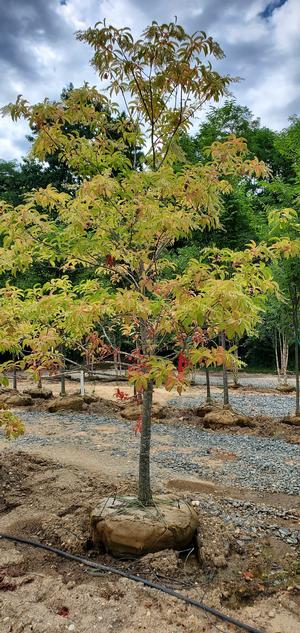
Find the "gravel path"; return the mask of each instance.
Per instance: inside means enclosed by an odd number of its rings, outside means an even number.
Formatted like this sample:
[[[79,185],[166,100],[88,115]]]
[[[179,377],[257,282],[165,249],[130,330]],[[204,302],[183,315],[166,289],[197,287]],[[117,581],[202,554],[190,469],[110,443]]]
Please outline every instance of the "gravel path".
[[[270,388],[274,389],[278,386],[278,382],[277,375],[267,374],[252,374],[240,372],[238,381],[240,385],[245,386],[257,388]],[[220,373],[215,374],[211,372],[210,379],[211,385],[215,386],[222,387],[222,374]],[[195,383],[201,385],[205,385],[206,381],[205,376],[202,372],[198,372],[195,377]],[[290,386],[295,386],[295,376],[289,376],[287,381]],[[232,376],[229,371],[229,384],[233,384],[233,380]]]
[[[172,433],[173,439],[173,449],[166,451],[161,450],[158,456],[154,455],[154,460],[173,471],[197,475],[202,478],[213,479],[221,483],[240,487],[244,487],[259,491],[280,492],[291,494],[300,494],[300,456],[299,447],[285,442],[281,440],[243,435],[232,435],[206,431],[190,428],[177,427]],[[160,424],[159,429],[161,433],[171,433],[167,426],[164,430]],[[225,459],[221,458],[225,453]],[[185,453],[186,448],[189,452]]]
[[[263,492],[280,492],[292,495],[300,494],[300,456],[299,445],[290,444],[280,439],[243,435],[233,435],[201,430],[191,427],[177,425],[173,426],[153,423],[152,462],[154,466],[154,476],[162,469],[170,475],[188,475],[216,481],[226,485],[252,489]],[[138,457],[139,437],[134,435],[130,423],[123,422],[110,417],[82,413],[78,414],[73,413],[56,416],[34,412],[22,412],[21,416],[25,423],[31,426],[31,432],[13,442],[16,449],[28,446],[51,446],[67,444],[97,452],[102,459],[114,457],[125,464],[128,474],[135,472]],[[55,434],[47,436],[41,430],[47,428],[51,433],[51,423],[55,424]],[[100,428],[105,426],[104,432],[102,436]]]
[[[253,416],[262,415],[276,418],[280,418],[286,415],[295,413],[295,398],[293,395],[261,394],[256,393],[246,394],[242,393],[230,393],[229,400],[232,407],[238,411]],[[183,396],[172,399],[169,404],[181,408],[190,408],[197,407],[203,404],[205,400],[204,395],[191,397]],[[214,400],[222,401],[222,393],[213,394]]]
[[[246,542],[251,540],[255,536],[260,536],[264,534],[277,537],[284,541],[290,545],[297,545],[300,541],[300,531],[295,527],[281,525],[286,521],[298,521],[298,513],[290,510],[279,509],[263,503],[253,503],[249,501],[240,500],[229,497],[225,497],[218,499],[201,494],[194,504],[212,516],[221,517],[225,524],[234,524],[238,534],[240,528],[247,531],[248,536],[241,536],[237,543],[243,548]]]

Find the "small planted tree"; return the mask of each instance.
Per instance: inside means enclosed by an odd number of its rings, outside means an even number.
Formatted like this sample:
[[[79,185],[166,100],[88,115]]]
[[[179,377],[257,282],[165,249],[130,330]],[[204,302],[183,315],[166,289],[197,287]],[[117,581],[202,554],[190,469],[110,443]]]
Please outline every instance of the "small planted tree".
[[[0,385],[7,387],[9,383],[7,376],[8,372],[27,369],[31,371],[37,383],[43,373],[54,373],[64,364],[64,358],[61,352],[62,347],[74,349],[85,339],[87,334],[93,329],[95,321],[105,312],[105,298],[107,294],[104,289],[91,303],[87,299],[90,295],[90,282],[84,282],[79,285],[74,293],[71,282],[65,277],[45,283],[43,287],[36,286],[32,289],[24,290],[11,285],[6,286],[0,290],[0,321],[1,333],[0,354],[10,355],[11,359],[1,363],[0,369]],[[0,396],[0,423],[7,437],[16,437],[25,431],[20,419],[9,410],[10,400],[10,393],[4,389]],[[16,394],[12,394],[13,400]]]
[[[219,58],[224,55],[218,44],[203,32],[190,35],[175,23],[159,25],[153,22],[136,42],[128,29],[116,29],[103,23],[78,34],[79,39],[89,43],[94,49],[93,64],[112,95],[123,95],[126,111],[124,126],[119,116],[117,137],[107,133],[106,106],[107,98],[88,86],[70,92],[65,104],[44,102],[31,107],[21,98],[4,110],[15,119],[24,116],[38,131],[31,153],[42,160],[52,152],[59,153],[78,175],[79,185],[68,193],[59,193],[52,187],[32,192],[19,207],[2,206],[1,229],[6,241],[0,257],[3,267],[23,268],[39,258],[60,265],[64,272],[78,268],[86,268],[91,278],[84,297],[91,310],[96,305],[92,320],[113,351],[114,345],[106,326],[107,318],[126,336],[127,349],[122,351],[130,364],[129,379],[142,396],[142,412],[138,500],[145,507],[153,504],[150,476],[151,411],[154,387],[163,385],[169,390],[176,387],[180,394],[185,385],[190,364],[229,365],[232,353],[220,345],[206,346],[203,342],[204,327],[213,341],[224,331],[229,339],[251,329],[259,317],[259,295],[272,286],[265,266],[252,267],[252,252],[249,248],[229,279],[217,271],[218,267],[202,261],[190,262],[185,275],[175,276],[167,253],[179,238],[183,239],[195,229],[207,229],[218,226],[223,196],[231,190],[230,179],[232,175],[243,177],[263,176],[266,167],[257,160],[248,160],[246,142],[231,135],[224,143],[214,142],[211,151],[211,160],[204,164],[189,165],[183,161],[179,172],[174,167],[179,155],[183,159],[176,141],[180,131],[188,129],[193,117],[206,101],[220,98],[231,79],[219,75],[205,59],[209,56]],[[73,129],[88,122],[94,130],[93,138],[86,139],[66,130],[66,120]],[[134,157],[139,147],[145,148],[143,168],[136,169]],[[176,358],[182,355],[188,360],[187,371],[178,371]],[[77,296],[79,288],[65,288],[66,301]],[[253,276],[257,281],[257,290],[249,293],[249,284],[254,285]],[[123,150],[132,145],[131,160]],[[91,320],[85,330],[90,331]]]
[[[259,336],[270,341],[274,352],[275,361],[278,383],[278,388],[284,390],[288,388],[288,367],[290,352],[290,348],[293,341],[293,328],[292,317],[289,305],[284,297],[286,296],[287,289],[285,285],[286,280],[284,271],[280,261],[273,264],[272,269],[273,275],[279,285],[282,295],[281,297],[270,296],[266,304],[265,311],[262,322],[259,327]]]
[[[286,302],[286,308],[289,312],[293,328],[295,368],[296,386],[296,400],[295,415],[298,419],[300,415],[300,387],[299,364],[300,326],[300,268],[299,263],[300,259],[300,229],[299,214],[297,209],[289,208],[283,208],[269,213],[269,218],[270,237],[273,242],[273,249],[277,252],[281,254],[280,271],[278,279],[283,295],[282,299]]]
[[[0,324],[1,332],[0,353],[4,353],[8,351],[15,353],[19,349],[19,344],[18,340],[22,333],[28,330],[22,315],[20,293],[17,289],[10,288],[0,290]],[[3,398],[1,393],[0,398],[0,427],[4,432],[5,436],[9,439],[19,437],[24,431],[24,426],[17,416],[10,411],[5,402],[5,397]],[[0,375],[0,386],[7,387],[9,382],[5,373],[6,364],[1,368]]]

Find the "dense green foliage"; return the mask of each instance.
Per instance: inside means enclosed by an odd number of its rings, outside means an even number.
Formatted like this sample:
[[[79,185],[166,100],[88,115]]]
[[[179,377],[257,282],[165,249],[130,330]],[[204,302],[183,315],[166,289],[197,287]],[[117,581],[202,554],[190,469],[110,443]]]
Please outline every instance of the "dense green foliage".
[[[200,125],[199,130],[194,137],[185,134],[181,136],[181,146],[192,163],[208,161],[207,148],[215,139],[222,140],[231,132],[246,139],[251,155],[255,155],[266,163],[270,169],[269,177],[262,182],[247,180],[236,180],[232,192],[225,198],[222,216],[222,229],[205,234],[194,233],[192,240],[187,244],[178,244],[176,254],[173,258],[183,269],[191,251],[195,257],[200,245],[204,243],[221,247],[242,248],[251,240],[269,239],[268,215],[271,210],[292,207],[299,210],[300,176],[300,117],[292,116],[286,129],[276,132],[266,127],[261,127],[259,119],[254,118],[249,108],[238,105],[234,100],[227,100],[222,108],[211,107],[205,121]],[[299,293],[300,288],[299,269],[299,260],[296,256],[271,267],[283,295],[284,303],[276,297],[270,298],[256,337],[242,340],[240,344],[240,354],[247,363],[259,369],[275,368],[276,346],[283,335],[290,347],[293,338],[291,288]],[[291,349],[289,368],[293,371],[294,363],[294,350]]]
[[[179,394],[187,383],[189,370],[198,366],[223,366],[224,404],[228,404],[227,367],[236,370],[239,362],[233,346],[244,337],[253,335],[269,294],[280,295],[270,267],[276,272],[278,257],[287,258],[284,277],[288,290],[286,300],[292,313],[297,379],[296,413],[299,414],[299,383],[298,360],[299,294],[297,266],[300,250],[298,211],[281,204],[288,199],[297,206],[299,154],[297,147],[298,119],[294,119],[289,129],[278,135],[260,126],[248,110],[228,101],[221,109],[213,108],[194,139],[187,137],[195,115],[205,104],[223,97],[232,79],[215,72],[212,62],[224,56],[220,45],[202,31],[190,35],[177,23],[149,25],[137,41],[128,28],[107,27],[105,21],[76,35],[93,49],[92,62],[101,80],[108,80],[107,92],[113,97],[123,95],[126,114],[103,93],[88,85],[64,91],[59,101],[30,105],[22,96],[2,109],[4,115],[28,121],[33,132],[31,157],[41,164],[41,172],[52,170],[53,183],[31,188],[20,203],[6,188],[6,200],[1,202],[0,230],[3,241],[0,250],[0,271],[17,275],[47,265],[52,267],[51,281],[23,290],[9,282],[0,292],[1,351],[13,354],[13,360],[0,366],[3,375],[8,367],[31,369],[37,374],[63,366],[63,349],[85,349],[93,339],[100,354],[123,354],[128,364],[128,377],[142,400],[138,498],[145,507],[153,504],[150,477],[150,456],[153,391],[155,387],[176,388]],[[5,411],[0,420],[8,435],[21,432]],[[130,350],[116,348],[114,338],[116,330],[128,339]],[[70,271],[80,275],[84,269],[89,276],[82,282],[67,275]],[[10,164],[4,178],[17,168]],[[276,210],[271,209],[277,197]]]
[[[190,35],[175,23],[160,25],[154,22],[135,41],[129,29],[116,29],[103,23],[78,34],[78,38],[90,44],[94,51],[93,63],[101,79],[108,80],[108,91],[113,96],[123,94],[127,112],[126,116],[102,93],[87,85],[70,91],[57,102],[44,101],[33,106],[20,96],[1,111],[16,120],[24,117],[35,131],[31,155],[43,162],[59,158],[72,174],[73,182],[64,191],[53,186],[31,190],[19,206],[1,202],[0,230],[4,240],[0,252],[1,270],[16,273],[45,262],[65,272],[87,269],[90,278],[79,285],[66,276],[54,274],[51,282],[24,292],[11,284],[2,290],[0,318],[3,335],[0,349],[20,356],[14,362],[37,373],[61,364],[61,350],[67,345],[84,346],[102,328],[103,336],[96,342],[100,352],[108,345],[108,354],[118,353],[110,336],[115,324],[128,338],[131,352],[121,351],[129,361],[129,379],[142,398],[141,430],[138,498],[143,505],[151,505],[150,455],[152,400],[154,387],[176,388],[179,393],[187,382],[189,368],[201,365],[216,366],[235,367],[237,360],[232,347],[228,349],[226,342],[251,334],[260,317],[266,295],[276,289],[267,262],[274,257],[273,249],[264,244],[250,243],[246,249],[201,249],[197,258],[190,258],[183,273],[178,275],[168,256],[178,240],[189,240],[194,231],[206,231],[219,228],[224,199],[243,182],[257,182],[268,175],[268,168],[261,160],[249,157],[246,141],[234,134],[212,143],[207,161],[188,162],[178,144],[178,136],[190,128],[195,114],[206,101],[219,101],[232,78],[219,75],[213,68],[211,60],[222,58],[223,52],[217,43],[202,31]],[[140,146],[144,149],[143,169],[138,164],[136,158]],[[165,356],[166,347],[173,352]],[[102,283],[105,275],[109,284]],[[112,121],[111,111],[117,115]]]
[[[246,139],[250,155],[264,161],[270,169],[270,176],[259,183],[249,178],[245,179],[231,178],[232,191],[226,196],[221,214],[222,227],[208,231],[194,231],[188,239],[177,240],[170,251],[168,257],[179,272],[183,272],[190,257],[197,258],[200,248],[207,246],[228,247],[234,249],[242,249],[252,240],[266,239],[269,231],[267,218],[269,211],[274,208],[297,207],[300,190],[300,118],[292,116],[288,128],[278,132],[262,126],[247,107],[239,105],[232,99],[227,99],[222,107],[210,107],[206,118],[194,136],[181,132],[180,145],[187,160],[193,164],[206,164],[209,159],[207,148],[216,140],[222,141],[231,133]],[[69,191],[78,176],[74,175],[58,151],[47,155],[43,161],[31,157],[23,159],[19,165],[16,161],[0,160],[0,198],[14,205],[21,203],[26,192],[51,184],[61,191]],[[239,349],[241,357],[251,366],[263,369],[275,367],[274,342],[279,331],[286,331],[288,340],[291,345],[291,310],[289,306],[287,278],[290,270],[297,270],[297,263],[286,260],[285,265],[273,268],[286,299],[284,304],[274,297],[270,300],[256,338],[242,339]],[[23,274],[19,273],[15,281],[21,288],[29,288],[34,284],[49,280],[53,275],[53,268],[44,262],[36,262],[33,266]],[[89,126],[77,125],[76,130],[83,137],[91,138],[93,132]],[[137,161],[141,164],[142,157],[139,148],[134,157],[129,147],[128,153],[132,162]],[[73,86],[70,86],[61,93],[62,103],[66,103]],[[31,139],[33,144],[39,130],[33,124]],[[289,368],[293,369],[294,353],[292,348],[289,358]],[[76,272],[77,278],[83,278],[87,273],[83,270]],[[68,126],[66,132],[74,131],[74,126]]]

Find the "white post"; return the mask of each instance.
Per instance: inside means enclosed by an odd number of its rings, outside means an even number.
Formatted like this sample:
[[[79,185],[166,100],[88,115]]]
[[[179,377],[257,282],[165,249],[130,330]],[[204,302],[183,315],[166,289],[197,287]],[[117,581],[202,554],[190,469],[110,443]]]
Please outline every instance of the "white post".
[[[81,370],[80,373],[80,392],[81,396],[84,396],[85,394],[84,377],[84,370]]]

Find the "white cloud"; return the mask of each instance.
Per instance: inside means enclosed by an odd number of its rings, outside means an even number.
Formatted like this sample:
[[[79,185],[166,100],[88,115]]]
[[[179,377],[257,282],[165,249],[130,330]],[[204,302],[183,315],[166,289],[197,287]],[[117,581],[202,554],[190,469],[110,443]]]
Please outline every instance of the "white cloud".
[[[296,113],[300,114],[299,64],[300,42],[299,44],[300,5],[299,0],[288,0],[288,2],[277,9],[269,20],[265,22],[267,29],[266,36],[268,40],[268,45],[265,50],[265,55],[257,66],[257,71],[255,75],[251,75],[251,81],[247,80],[247,75],[242,85],[237,91],[240,98],[261,118],[263,123],[275,129],[279,129],[286,125],[288,116]],[[262,41],[260,51],[264,50]],[[295,104],[298,111],[293,110]]]
[[[268,0],[248,0],[246,4],[240,0],[202,0],[198,3],[193,0],[157,0],[101,0],[67,0],[66,6],[55,0],[41,4],[40,0],[11,0],[3,7],[0,25],[0,71],[3,78],[0,94],[0,105],[14,100],[20,92],[32,103],[39,101],[45,97],[58,98],[62,88],[71,82],[77,87],[86,80],[99,86],[97,75],[88,62],[93,53],[89,47],[75,39],[74,32],[92,25],[103,18],[119,27],[130,26],[135,35],[139,35],[145,26],[153,19],[170,21],[176,15],[188,30],[204,29],[218,39],[227,56],[225,60],[216,64],[220,72],[243,76],[243,81],[231,88],[241,104],[248,105],[264,124],[279,128],[285,126],[289,115],[300,107],[299,72],[299,44],[300,0],[288,0],[265,20],[261,17],[268,4]],[[19,158],[26,146],[24,125],[20,123],[18,128],[6,121],[0,121],[0,158]]]
[[[299,0],[289,0],[288,2],[276,11],[273,15],[273,26],[274,42],[278,51],[288,54],[293,54],[296,48],[300,49],[299,41],[300,19],[300,4]],[[299,62],[299,57],[297,61]]]
[[[8,119],[0,119],[0,146],[1,150],[0,155],[0,159],[11,160],[20,160],[27,152],[29,148],[29,144],[26,140],[26,136],[29,132],[29,127],[23,121],[13,122]]]

